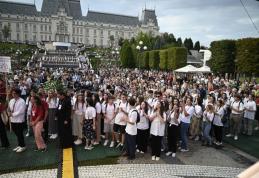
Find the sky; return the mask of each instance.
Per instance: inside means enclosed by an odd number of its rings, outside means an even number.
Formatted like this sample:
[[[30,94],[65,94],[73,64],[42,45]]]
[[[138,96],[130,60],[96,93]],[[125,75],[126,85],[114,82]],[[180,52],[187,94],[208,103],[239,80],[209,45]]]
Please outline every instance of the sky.
[[[225,39],[236,39],[248,37],[259,37],[259,32],[254,28],[241,3],[240,0],[81,0],[81,6],[83,15],[87,14],[88,9],[96,11],[115,13],[141,17],[141,12],[143,8],[151,9],[155,9],[158,20],[158,23],[160,27],[160,32],[164,32],[173,33],[176,38],[181,37],[182,39],[191,37],[195,41],[199,40],[201,44],[209,47],[211,41]],[[255,0],[242,0],[249,13],[259,30],[259,1]],[[37,8],[40,11],[43,0],[35,0]],[[10,1],[32,3],[35,1],[33,0],[7,0]]]

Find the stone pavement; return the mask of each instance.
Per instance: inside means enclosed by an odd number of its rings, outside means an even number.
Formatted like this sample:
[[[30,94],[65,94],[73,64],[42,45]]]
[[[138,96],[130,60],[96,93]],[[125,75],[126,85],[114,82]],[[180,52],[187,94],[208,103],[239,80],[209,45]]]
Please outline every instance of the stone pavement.
[[[222,149],[218,149],[211,147],[201,146],[201,142],[189,141],[189,152],[182,153],[177,151],[175,159],[170,156],[166,157],[164,153],[161,153],[161,159],[158,161],[152,161],[150,153],[144,154],[136,153],[136,159],[132,161],[128,161],[125,157],[121,157],[118,161],[119,164],[127,164],[131,163],[136,164],[178,164],[189,165],[218,166],[227,167],[246,168],[248,167],[257,161],[257,159],[248,155],[237,149],[236,149],[229,145],[225,144]]]
[[[79,167],[79,177],[82,178],[105,178],[109,177],[120,178],[126,178],[131,177],[138,178],[153,178],[157,177],[166,178],[181,177],[192,178],[196,177],[205,178],[210,177],[227,178],[236,177],[244,169],[240,168],[224,167],[209,166],[187,165],[165,164],[118,164],[114,165],[91,166]],[[0,178],[17,178],[15,177],[24,178],[55,178],[57,173],[55,169],[50,170],[28,171],[26,172],[1,175]]]
[[[216,149],[212,147],[204,147],[198,142],[190,141],[190,152],[183,153],[177,152],[176,157],[177,158],[167,157],[163,152],[159,161],[152,161],[149,153],[144,154],[136,153],[136,159],[132,161],[128,161],[125,157],[120,157],[118,160],[118,164],[112,165],[88,166],[78,167],[79,178],[92,177],[112,177],[116,178],[125,177],[135,177],[133,178],[144,177],[152,178],[155,177],[169,178],[179,177],[196,178],[219,177],[235,177],[245,169],[254,163],[257,159],[249,156],[234,148],[226,144],[222,149]],[[0,178],[12,178],[16,177],[23,178],[49,178],[56,177],[57,173],[57,169],[52,169],[48,170],[43,170],[22,172],[0,175]]]

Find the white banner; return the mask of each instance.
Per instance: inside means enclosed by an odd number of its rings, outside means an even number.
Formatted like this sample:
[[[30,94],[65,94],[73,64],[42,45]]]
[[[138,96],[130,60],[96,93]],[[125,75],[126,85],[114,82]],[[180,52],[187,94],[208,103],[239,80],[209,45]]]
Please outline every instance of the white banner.
[[[3,73],[10,73],[11,71],[11,58],[7,56],[0,56],[0,72]]]

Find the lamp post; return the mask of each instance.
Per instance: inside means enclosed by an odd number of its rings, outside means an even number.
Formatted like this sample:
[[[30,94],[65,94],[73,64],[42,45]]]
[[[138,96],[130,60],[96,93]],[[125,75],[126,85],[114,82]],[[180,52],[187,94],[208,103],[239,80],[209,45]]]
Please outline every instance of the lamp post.
[[[18,65],[19,65],[21,61],[20,60],[20,56],[22,53],[19,49],[16,51],[16,55],[17,59],[16,63],[18,63]]]
[[[139,41],[139,45],[136,46],[136,49],[139,50],[140,53],[145,52],[143,51],[147,50],[147,45],[146,47],[143,43],[143,41]],[[140,70],[140,60],[138,60],[138,67]]]
[[[118,64],[119,54],[120,54],[119,50],[120,49],[116,48],[112,51],[112,56],[115,57],[116,63],[116,67]]]

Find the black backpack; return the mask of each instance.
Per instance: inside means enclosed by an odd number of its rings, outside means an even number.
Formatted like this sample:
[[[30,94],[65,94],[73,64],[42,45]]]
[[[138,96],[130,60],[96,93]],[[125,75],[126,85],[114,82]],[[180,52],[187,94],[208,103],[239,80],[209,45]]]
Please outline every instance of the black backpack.
[[[136,123],[139,123],[140,121],[140,116],[139,112],[135,109],[131,111],[134,112],[134,110],[137,114],[137,118]]]

